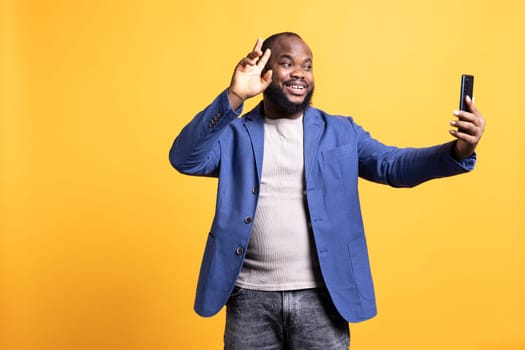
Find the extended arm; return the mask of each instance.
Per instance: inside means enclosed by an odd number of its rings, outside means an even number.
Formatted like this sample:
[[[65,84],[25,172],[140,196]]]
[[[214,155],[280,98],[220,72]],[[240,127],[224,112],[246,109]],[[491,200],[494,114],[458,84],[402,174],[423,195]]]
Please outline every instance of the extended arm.
[[[388,184],[395,187],[411,187],[431,179],[458,174],[472,170],[475,164],[476,158],[475,150],[482,136],[485,125],[485,120],[470,98],[466,96],[466,102],[471,112],[454,110],[453,115],[457,117],[457,121],[449,123],[459,129],[449,131],[457,140],[433,147],[419,148],[405,148],[389,147],[380,143],[359,127],[357,129],[359,143],[360,163],[360,176],[373,181]]]

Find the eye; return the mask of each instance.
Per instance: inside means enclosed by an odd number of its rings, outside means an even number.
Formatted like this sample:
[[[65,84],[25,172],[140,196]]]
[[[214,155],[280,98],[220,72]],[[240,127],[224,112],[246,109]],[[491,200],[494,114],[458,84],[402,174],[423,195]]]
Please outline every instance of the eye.
[[[307,71],[311,71],[313,68],[311,64],[309,64],[304,66],[303,65],[303,69]]]
[[[286,61],[282,62],[281,61],[280,65],[285,68],[288,68],[292,66],[292,64],[290,62]]]

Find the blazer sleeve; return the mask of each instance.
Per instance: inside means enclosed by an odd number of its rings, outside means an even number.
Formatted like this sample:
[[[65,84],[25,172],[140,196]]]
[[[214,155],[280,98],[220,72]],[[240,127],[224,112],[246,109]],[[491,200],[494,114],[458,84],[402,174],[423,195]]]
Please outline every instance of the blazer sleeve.
[[[454,141],[430,147],[418,148],[401,148],[385,145],[370,136],[370,134],[357,125],[350,119],[356,132],[359,161],[359,175],[368,180],[389,185],[395,187],[412,187],[432,179],[456,175],[473,170],[476,162],[476,153],[461,161],[457,161],[453,156]]]
[[[225,90],[207,107],[196,115],[182,130],[174,141],[169,153],[169,158],[171,165],[181,173],[192,175],[211,176],[216,176],[220,161],[220,149],[219,140],[221,135],[226,129],[227,125],[241,114],[243,106],[241,105],[237,110],[233,110],[227,97],[227,90]]]

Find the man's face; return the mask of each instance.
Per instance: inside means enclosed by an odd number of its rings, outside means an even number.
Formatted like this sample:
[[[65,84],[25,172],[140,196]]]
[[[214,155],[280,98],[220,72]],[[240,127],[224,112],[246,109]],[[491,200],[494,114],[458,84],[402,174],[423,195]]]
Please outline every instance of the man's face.
[[[289,36],[283,35],[275,40],[271,48],[271,56],[266,68],[273,70],[272,81],[270,85],[264,92],[264,97],[271,105],[274,110],[285,116],[295,114],[303,111],[310,103],[314,88],[314,83],[312,61],[312,54],[308,46],[301,39],[294,36]]]

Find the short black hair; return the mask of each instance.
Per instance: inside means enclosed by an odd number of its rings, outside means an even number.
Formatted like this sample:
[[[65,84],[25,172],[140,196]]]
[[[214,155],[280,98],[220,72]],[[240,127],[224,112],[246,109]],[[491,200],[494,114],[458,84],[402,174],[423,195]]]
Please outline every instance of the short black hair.
[[[282,36],[293,36],[297,38],[302,40],[302,39],[297,33],[291,32],[280,32],[282,33],[277,33],[270,36],[266,38],[263,42],[261,50],[264,53],[267,48],[271,48],[271,47],[275,41],[277,39]]]

